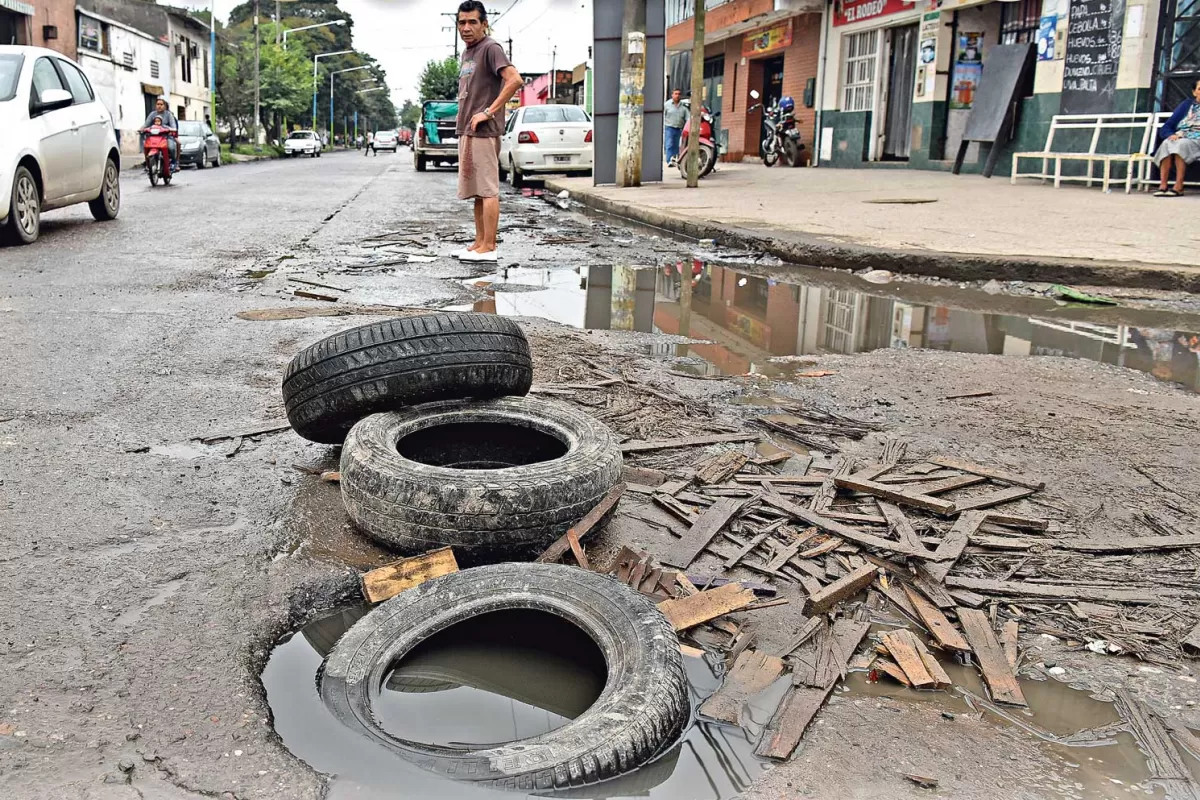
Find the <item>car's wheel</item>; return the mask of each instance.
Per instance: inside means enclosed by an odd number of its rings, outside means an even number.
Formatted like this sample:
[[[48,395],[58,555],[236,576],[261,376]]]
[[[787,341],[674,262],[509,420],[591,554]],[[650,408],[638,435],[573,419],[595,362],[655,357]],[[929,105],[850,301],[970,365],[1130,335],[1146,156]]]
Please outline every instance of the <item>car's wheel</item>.
[[[653,602],[606,576],[568,566],[545,564],[499,564],[446,575],[403,592],[374,609],[343,635],[322,667],[318,688],[323,702],[343,724],[429,771],[463,781],[533,791],[595,783],[636,769],[669,749],[689,722],[690,702],[677,636]],[[597,644],[607,669],[607,680],[597,700],[574,720],[549,733],[504,744],[437,747],[397,738],[385,730],[373,708],[394,665],[422,642],[456,624],[512,609],[552,614],[576,626]]]
[[[427,162],[425,156],[419,154],[414,157],[416,171],[421,172],[427,171]]]
[[[219,148],[217,149],[216,155],[211,165],[215,168],[222,166],[221,155]]]
[[[524,176],[516,166],[514,162],[510,160],[510,174],[513,187],[518,189],[522,188],[527,184]]]
[[[532,362],[528,343],[520,327],[507,318],[486,314],[466,313],[420,315],[369,324],[328,337],[297,353],[286,370],[282,391],[289,420],[298,434],[313,441],[340,445],[351,427],[366,415],[416,403],[469,397],[482,398],[527,394],[532,383]]]
[[[29,169],[20,165],[15,172],[11,193],[9,215],[4,233],[6,238],[10,243],[23,245],[36,242],[40,231],[40,193],[37,183]]]
[[[96,198],[89,202],[89,209],[95,220],[102,221],[114,220],[118,215],[120,208],[120,186],[119,169],[115,160],[110,157],[106,161],[100,195]]]
[[[198,170],[202,170],[207,167],[206,158],[204,153],[201,153],[200,158],[196,161],[196,166]]]

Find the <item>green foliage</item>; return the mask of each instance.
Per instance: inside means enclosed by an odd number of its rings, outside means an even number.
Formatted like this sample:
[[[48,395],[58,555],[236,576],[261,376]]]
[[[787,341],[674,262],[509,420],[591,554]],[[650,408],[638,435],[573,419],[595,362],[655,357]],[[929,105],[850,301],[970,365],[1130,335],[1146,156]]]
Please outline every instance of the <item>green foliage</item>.
[[[400,112],[399,119],[400,125],[411,130],[415,130],[420,118],[421,112],[421,108],[410,100],[405,100]]]
[[[449,57],[442,61],[430,60],[422,71],[419,81],[419,97],[422,102],[429,100],[454,100],[458,97],[459,65],[458,60],[453,57]]]
[[[260,63],[260,105],[265,114],[275,113],[294,118],[304,113],[309,107],[311,96],[311,76],[308,62],[302,54],[270,44],[261,46]]]

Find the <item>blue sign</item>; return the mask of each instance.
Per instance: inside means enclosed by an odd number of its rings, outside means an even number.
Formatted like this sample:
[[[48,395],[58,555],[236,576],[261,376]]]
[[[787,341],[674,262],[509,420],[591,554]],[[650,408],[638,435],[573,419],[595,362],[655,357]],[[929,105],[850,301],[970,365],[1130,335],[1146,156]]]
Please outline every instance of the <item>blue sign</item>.
[[[1057,15],[1041,16],[1037,38],[1037,57],[1039,61],[1050,61],[1055,59],[1055,51],[1057,20]]]

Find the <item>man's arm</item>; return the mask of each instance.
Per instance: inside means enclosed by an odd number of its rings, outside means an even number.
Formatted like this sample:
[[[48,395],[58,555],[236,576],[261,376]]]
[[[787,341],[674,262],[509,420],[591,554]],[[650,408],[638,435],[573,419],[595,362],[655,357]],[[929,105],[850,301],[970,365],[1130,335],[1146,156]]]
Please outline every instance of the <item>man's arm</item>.
[[[472,132],[476,129],[478,125],[488,120],[493,119],[500,115],[508,102],[523,85],[523,80],[515,67],[510,64],[500,71],[503,82],[497,97],[484,112],[475,115],[471,122]]]

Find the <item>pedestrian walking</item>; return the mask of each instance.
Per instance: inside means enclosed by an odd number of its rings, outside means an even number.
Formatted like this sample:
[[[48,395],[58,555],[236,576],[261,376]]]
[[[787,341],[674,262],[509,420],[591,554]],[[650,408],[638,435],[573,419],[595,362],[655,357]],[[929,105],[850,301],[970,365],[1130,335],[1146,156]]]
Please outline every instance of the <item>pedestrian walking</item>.
[[[678,161],[682,132],[688,118],[689,108],[681,102],[681,92],[678,88],[672,91],[670,100],[664,106],[664,136],[665,154],[668,161],[668,166],[674,167]]]
[[[367,131],[366,136],[364,150],[364,157],[370,153],[377,155],[374,150],[374,139],[373,132]]]
[[[458,8],[456,22],[459,35],[466,46],[460,65],[456,132],[459,139],[458,199],[474,200],[475,240],[469,247],[453,255],[461,260],[471,262],[497,262],[496,237],[499,221],[499,162],[500,140],[503,129],[503,111],[508,101],[523,84],[521,76],[509,60],[502,46],[488,35],[486,8],[480,0],[465,0]]]

